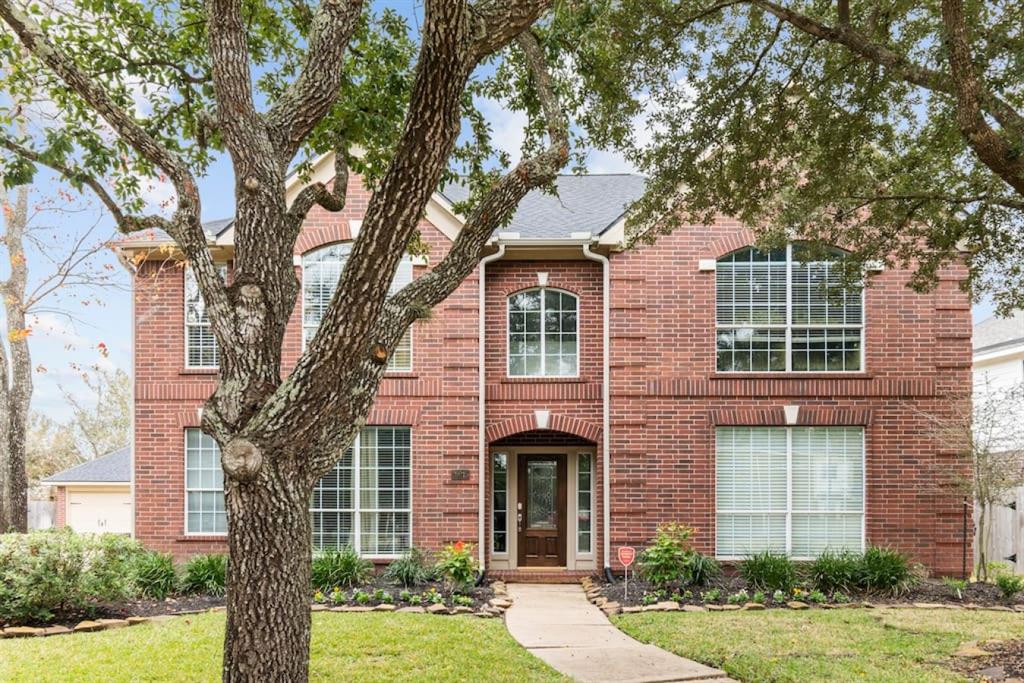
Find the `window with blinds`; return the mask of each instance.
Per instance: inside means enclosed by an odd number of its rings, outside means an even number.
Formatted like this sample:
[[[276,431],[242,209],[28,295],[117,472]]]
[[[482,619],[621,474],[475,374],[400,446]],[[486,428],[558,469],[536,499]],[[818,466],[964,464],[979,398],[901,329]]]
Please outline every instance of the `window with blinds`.
[[[312,494],[310,509],[314,550],[326,550],[350,546],[361,554],[375,556],[399,555],[411,547],[411,430],[407,427],[366,427],[360,432],[351,448],[347,449],[334,468],[317,483]]]
[[[864,435],[861,427],[724,427],[716,429],[716,554],[725,558],[741,557],[767,550],[803,558],[814,558],[826,550],[862,550],[864,541]]]
[[[783,249],[764,251],[754,248],[745,248],[719,259],[716,266],[716,369],[722,372],[837,372],[861,371],[863,367],[863,290],[844,286],[841,265],[842,252],[834,251],[831,260],[810,260],[809,252],[799,245],[790,245]]]
[[[303,347],[313,338],[336,290],[344,267],[351,251],[351,242],[327,245],[309,252],[302,257],[303,306],[302,325]],[[388,359],[387,372],[410,372],[412,368],[412,329],[408,328]],[[392,295],[413,280],[413,264],[410,256],[406,255],[400,261],[388,294]]]
[[[185,429],[185,460],[186,534],[225,534],[227,530],[223,475],[218,444],[214,439],[196,428]]]
[[[192,269],[186,266],[184,270],[185,342],[185,367],[192,369],[215,369],[219,367],[219,350],[217,344],[199,287]],[[222,279],[226,279],[227,265],[218,266],[218,271]]]

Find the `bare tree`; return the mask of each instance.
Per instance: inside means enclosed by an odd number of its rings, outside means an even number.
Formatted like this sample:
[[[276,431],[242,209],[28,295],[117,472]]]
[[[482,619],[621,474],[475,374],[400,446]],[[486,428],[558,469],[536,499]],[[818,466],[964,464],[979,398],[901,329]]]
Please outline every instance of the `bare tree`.
[[[84,460],[97,458],[127,444],[130,438],[131,404],[131,378],[121,369],[110,370],[95,366],[81,373],[81,380],[86,389],[85,393],[60,385],[65,400],[72,410],[72,416],[68,425],[73,431],[80,456]]]
[[[948,396],[945,408],[933,413],[920,412],[926,420],[932,436],[941,449],[954,452],[970,464],[969,475],[953,475],[951,482],[976,503],[977,546],[974,574],[980,580],[988,580],[988,566],[992,559],[987,555],[991,543],[991,515],[994,507],[1007,504],[1011,493],[1024,482],[1024,385],[1000,386],[986,380],[976,386],[973,396]]]

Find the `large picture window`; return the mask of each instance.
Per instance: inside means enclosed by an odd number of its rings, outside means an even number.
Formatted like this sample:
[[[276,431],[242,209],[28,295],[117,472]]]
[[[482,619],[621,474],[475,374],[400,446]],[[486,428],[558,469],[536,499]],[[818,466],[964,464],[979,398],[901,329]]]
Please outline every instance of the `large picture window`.
[[[224,482],[218,445],[213,438],[203,433],[200,429],[190,428],[185,431],[185,481],[186,503],[186,534],[224,534],[227,530],[224,489]]]
[[[811,260],[807,249],[799,245],[790,245],[783,249],[764,251],[754,248],[745,248],[719,259],[716,266],[716,316],[717,322],[716,369],[723,372],[848,372],[863,370],[863,289],[844,287],[840,262],[843,253],[834,250],[828,260]]]
[[[219,367],[219,350],[217,344],[199,287],[192,269],[186,266],[184,270],[185,339],[185,367],[192,369],[214,369]],[[226,276],[226,266],[219,266],[218,271],[223,280]]]
[[[536,288],[515,293],[508,298],[508,376],[576,376],[578,371],[578,300],[576,296],[556,289]]]
[[[788,554],[798,558],[813,558],[827,550],[862,550],[864,535],[864,435],[861,427],[724,427],[716,429],[716,555],[726,558],[742,557],[766,550]]]
[[[350,546],[362,555],[387,556],[400,554],[411,546],[411,430],[407,427],[365,427],[332,470],[319,481],[313,491],[310,508],[314,550],[326,550]]]
[[[344,267],[351,251],[351,243],[335,243],[316,249],[304,255],[302,260],[303,302],[302,330],[304,347],[314,336],[336,290]],[[387,372],[410,372],[412,368],[412,343],[411,328],[406,331],[389,358]],[[411,259],[407,254],[399,264],[388,294],[393,294],[412,281],[413,268]]]

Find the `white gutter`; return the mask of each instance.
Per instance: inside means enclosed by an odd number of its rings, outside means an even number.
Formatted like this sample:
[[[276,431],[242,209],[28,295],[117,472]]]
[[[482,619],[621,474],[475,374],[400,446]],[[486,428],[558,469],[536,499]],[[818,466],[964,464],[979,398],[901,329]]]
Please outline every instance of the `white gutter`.
[[[485,382],[485,306],[486,294],[485,279],[486,265],[503,257],[505,253],[505,244],[498,242],[498,251],[481,259],[479,263],[478,340],[478,417],[479,445],[478,480],[479,511],[478,518],[478,547],[480,571],[485,571],[487,545],[486,540],[486,468],[487,450],[485,413],[486,415]]]
[[[610,269],[609,259],[605,256],[592,251],[589,243],[582,246],[584,257],[602,263],[602,491],[603,558],[605,572],[610,570],[610,432]]]

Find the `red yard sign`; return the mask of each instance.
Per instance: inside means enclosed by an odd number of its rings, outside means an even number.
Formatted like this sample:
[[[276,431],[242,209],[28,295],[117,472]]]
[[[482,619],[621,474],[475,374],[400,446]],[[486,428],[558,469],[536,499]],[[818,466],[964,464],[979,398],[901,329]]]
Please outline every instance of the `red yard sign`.
[[[636,551],[634,547],[628,546],[623,546],[618,548],[617,552],[620,563],[625,567],[629,567],[633,562],[636,556]]]

